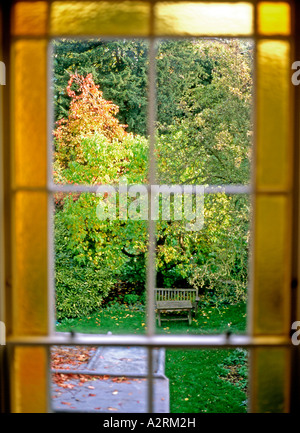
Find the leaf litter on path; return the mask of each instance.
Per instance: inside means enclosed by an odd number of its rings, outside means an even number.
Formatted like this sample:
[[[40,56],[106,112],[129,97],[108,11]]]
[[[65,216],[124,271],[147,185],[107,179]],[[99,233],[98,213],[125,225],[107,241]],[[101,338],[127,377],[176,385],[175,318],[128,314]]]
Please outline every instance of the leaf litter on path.
[[[56,370],[79,370],[78,374],[74,374],[52,373],[52,381],[58,386],[63,388],[72,389],[77,385],[69,381],[79,380],[78,386],[80,386],[84,383],[91,380],[95,380],[95,376],[84,375],[80,374],[80,369],[86,366],[96,350],[96,347],[74,346],[52,346],[50,352],[51,356],[50,357],[51,369]]]

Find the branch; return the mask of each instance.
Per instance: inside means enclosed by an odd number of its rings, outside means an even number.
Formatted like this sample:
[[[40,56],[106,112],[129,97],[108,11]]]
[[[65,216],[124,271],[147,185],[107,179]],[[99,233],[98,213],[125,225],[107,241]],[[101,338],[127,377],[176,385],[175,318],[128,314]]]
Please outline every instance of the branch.
[[[121,250],[125,255],[131,258],[135,258],[143,255],[143,253],[142,252],[135,254],[130,253],[126,251],[124,247]]]

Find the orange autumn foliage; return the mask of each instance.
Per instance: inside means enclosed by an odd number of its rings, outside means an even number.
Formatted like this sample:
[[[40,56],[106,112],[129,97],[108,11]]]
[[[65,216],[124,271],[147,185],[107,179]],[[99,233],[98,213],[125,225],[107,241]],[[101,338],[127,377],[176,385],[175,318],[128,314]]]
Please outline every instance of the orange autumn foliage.
[[[71,99],[68,118],[64,118],[56,122],[57,126],[53,133],[55,140],[55,158],[62,168],[66,168],[70,161],[75,160],[80,163],[85,163],[81,147],[82,139],[96,135],[104,135],[109,141],[117,140],[122,141],[126,133],[125,129],[126,125],[120,124],[116,116],[120,108],[111,102],[106,100],[102,97],[103,92],[99,90],[99,86],[94,83],[92,74],[89,74],[85,77],[76,73],[71,75],[66,89],[68,95]],[[73,84],[77,87],[76,91],[71,88]]]

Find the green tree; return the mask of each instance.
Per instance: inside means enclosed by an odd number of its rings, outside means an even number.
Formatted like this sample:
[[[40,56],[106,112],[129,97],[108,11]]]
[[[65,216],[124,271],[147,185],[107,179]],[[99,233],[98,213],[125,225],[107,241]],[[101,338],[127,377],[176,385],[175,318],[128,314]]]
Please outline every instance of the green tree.
[[[177,117],[174,123],[162,128],[157,148],[158,153],[159,175],[162,182],[182,183],[217,184],[246,184],[250,182],[251,139],[253,126],[251,120],[252,95],[251,56],[243,54],[246,47],[240,45],[237,41],[220,42],[210,41],[200,41],[192,45],[195,57],[201,57],[204,64],[210,58],[210,64],[214,64],[211,74],[210,80],[185,89],[180,95],[180,104],[183,109],[183,116]]]
[[[160,126],[160,134],[157,146],[159,178],[161,183],[214,185],[219,184],[249,184],[250,178],[252,125],[251,120],[252,91],[251,62],[251,44],[244,42],[220,40],[193,42],[190,47],[194,52],[194,56],[200,63],[209,65],[207,72],[207,80],[193,85],[193,78],[178,97],[182,108],[182,115],[177,117],[172,124]],[[171,259],[177,264],[171,268],[173,272],[180,271],[189,279],[190,283],[226,299],[245,299],[247,284],[250,206],[248,198],[244,196],[227,196],[223,194],[205,196],[205,225],[199,233],[194,234],[182,233],[181,240]]]

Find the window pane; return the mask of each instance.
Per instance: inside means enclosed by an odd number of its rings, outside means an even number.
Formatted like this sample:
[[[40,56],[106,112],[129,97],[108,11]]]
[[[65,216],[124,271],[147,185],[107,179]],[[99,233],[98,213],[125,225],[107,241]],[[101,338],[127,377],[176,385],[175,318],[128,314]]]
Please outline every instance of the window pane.
[[[13,169],[14,183],[16,187],[25,186],[40,187],[46,185],[47,169],[46,161],[47,153],[47,84],[46,63],[47,45],[45,40],[21,40],[14,43],[13,50],[13,106],[14,110],[13,114],[14,128],[12,135],[14,142],[15,157]]]
[[[77,1],[73,2],[63,1],[54,1],[51,6],[50,31],[52,36],[61,35],[121,35],[140,36],[149,34],[149,17],[150,7],[148,3],[139,1],[105,1],[101,2],[91,1],[83,2]]]
[[[66,411],[71,412],[105,413],[114,412],[119,414],[130,413],[147,413],[148,362],[148,350],[144,347],[113,347],[103,346],[97,347],[75,346],[51,346],[52,387],[51,391],[52,409],[56,412]],[[168,379],[164,376],[165,366],[165,349],[153,349],[153,356],[154,396],[153,400],[155,413],[164,413],[169,412],[169,392]]]
[[[54,182],[62,184],[88,184],[92,185],[125,183],[130,184],[139,184],[147,182],[148,169],[147,108],[148,103],[147,90],[148,44],[145,40],[106,40],[95,39],[87,41],[57,40],[53,42],[53,59],[54,115],[56,122],[54,129]]]
[[[253,320],[253,330],[254,334],[269,335],[275,334],[284,335],[288,335],[290,324],[289,320],[290,290],[290,244],[291,240],[290,227],[290,198],[282,195],[258,195],[255,204],[255,224],[254,233],[253,278],[254,289]]]
[[[157,223],[157,259],[156,263],[158,292],[156,297],[157,313],[157,333],[170,334],[201,334],[225,332],[242,333],[246,331],[246,317],[248,290],[248,263],[250,236],[250,201],[248,196],[240,195],[211,194],[204,196],[204,210],[199,204],[195,203],[195,212],[197,216],[191,226],[192,230],[187,229],[189,221],[183,218],[176,221],[171,213],[169,220],[163,216]],[[203,227],[199,224],[202,212],[204,221]],[[192,290],[197,291],[198,300],[194,299]],[[187,210],[184,203],[183,207],[184,215]],[[180,197],[178,193],[176,200]]]
[[[272,35],[276,34],[281,35],[289,35],[291,31],[291,16],[290,5],[285,2],[259,2],[258,6],[258,32],[262,35]]]
[[[12,413],[46,413],[48,410],[47,404],[48,386],[47,378],[48,374],[47,368],[48,364],[48,350],[44,347],[27,347],[16,347],[13,351],[12,366],[12,380],[11,384],[12,396]]]
[[[291,147],[292,129],[291,97],[290,60],[290,47],[288,42],[275,40],[263,40],[258,42],[257,51],[257,87],[256,94],[257,110],[256,117],[257,123],[256,127],[257,133],[256,160],[256,187],[260,190],[285,190],[290,188],[292,177],[291,163],[292,153]]]
[[[160,2],[155,5],[155,34],[158,35],[213,35],[217,36],[222,35],[250,35],[253,27],[253,5],[246,3],[231,4],[227,3],[212,3],[180,2],[174,3]]]
[[[13,276],[14,280],[13,301],[13,333],[17,335],[46,335],[48,327],[48,311],[47,306],[48,302],[47,285],[47,197],[45,193],[25,192],[20,192],[15,194],[14,213],[15,229],[13,238],[14,240],[14,272]]]
[[[290,349],[282,348],[270,348],[256,348],[251,351],[250,358],[250,362],[251,392],[250,411],[256,413],[285,413],[289,412],[290,388],[290,368],[291,364],[290,353]]]
[[[120,209],[125,202],[118,206],[118,194],[112,194],[108,191],[98,195],[89,193],[55,194],[55,223],[54,227],[55,239],[55,287],[56,309],[56,330],[65,332],[70,331],[105,334],[109,332],[116,334],[144,334],[147,328],[145,310],[145,264],[147,253],[147,221],[143,220],[125,219],[125,211],[119,220]],[[130,203],[129,212],[134,208]]]
[[[37,1],[35,2],[19,2],[14,5],[13,13],[12,26],[12,31],[13,35],[45,35],[47,32],[48,2],[44,1]]]
[[[247,412],[248,382],[248,354],[246,350],[238,348],[234,350],[215,349],[211,350],[202,349],[200,350],[194,349],[166,350],[166,375],[169,379],[170,393],[170,413],[243,413]]]
[[[212,40],[200,39],[164,40],[158,44],[157,63],[157,156],[158,178],[160,183],[213,185],[220,184],[250,184],[253,127],[252,123],[253,63],[253,44],[252,40],[230,39],[225,40],[216,38]]]

